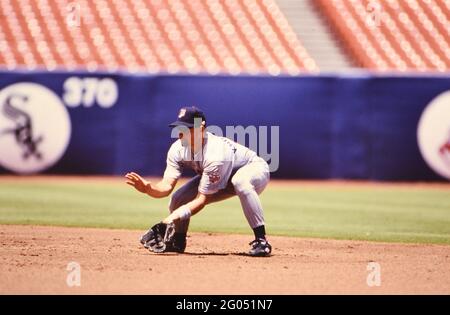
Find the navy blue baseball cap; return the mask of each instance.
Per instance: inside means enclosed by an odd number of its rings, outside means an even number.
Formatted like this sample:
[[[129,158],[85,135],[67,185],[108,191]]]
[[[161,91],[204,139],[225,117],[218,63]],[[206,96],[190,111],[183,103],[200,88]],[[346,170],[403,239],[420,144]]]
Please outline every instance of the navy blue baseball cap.
[[[185,107],[181,108],[179,112],[177,121],[173,122],[168,126],[171,127],[184,126],[190,128],[194,127],[194,122],[198,123],[195,126],[196,127],[200,126],[201,123],[206,120],[204,113],[198,108],[194,106],[190,106],[192,107]],[[195,118],[197,118],[197,121],[195,121]]]

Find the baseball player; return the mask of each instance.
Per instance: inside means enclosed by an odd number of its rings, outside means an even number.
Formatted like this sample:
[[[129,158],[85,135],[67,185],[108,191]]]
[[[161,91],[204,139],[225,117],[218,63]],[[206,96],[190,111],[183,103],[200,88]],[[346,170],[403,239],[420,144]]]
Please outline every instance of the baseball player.
[[[170,215],[163,220],[160,224],[173,224],[175,229],[173,241],[163,248],[162,252],[174,252],[183,253],[186,247],[186,237],[191,217],[203,209],[205,205],[223,200],[238,195],[246,218],[255,235],[255,240],[250,243],[251,247],[248,255],[255,256],[269,256],[272,249],[266,238],[265,225],[262,206],[258,195],[264,190],[270,179],[269,167],[265,160],[261,158],[253,151],[225,137],[220,137],[206,131],[206,118],[201,110],[194,106],[181,108],[179,112],[178,119],[168,126],[177,129],[179,139],[172,144],[167,155],[167,166],[162,180],[155,184],[147,181],[137,174],[133,172],[126,174],[127,183],[139,191],[155,198],[167,197],[172,191],[181,175],[184,168],[192,168],[197,174],[172,195],[169,204]],[[148,243],[153,234],[152,229],[141,237],[141,243],[148,248]]]

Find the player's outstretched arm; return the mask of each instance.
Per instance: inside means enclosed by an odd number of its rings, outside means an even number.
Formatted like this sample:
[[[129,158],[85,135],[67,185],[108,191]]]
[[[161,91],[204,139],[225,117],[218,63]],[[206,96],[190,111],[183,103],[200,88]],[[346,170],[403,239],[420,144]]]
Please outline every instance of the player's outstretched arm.
[[[177,180],[170,178],[164,178],[159,182],[157,184],[153,184],[149,181],[148,181],[143,178],[138,174],[134,172],[130,172],[125,175],[127,182],[126,183],[133,187],[140,192],[148,195],[155,198],[160,198],[168,196],[172,191],[176,184]]]
[[[165,218],[162,222],[167,224],[172,222],[176,220],[184,220],[188,219],[193,215],[194,215],[203,209],[205,205],[210,203],[209,196],[201,193],[198,193],[197,197],[193,200],[173,211],[169,216]]]

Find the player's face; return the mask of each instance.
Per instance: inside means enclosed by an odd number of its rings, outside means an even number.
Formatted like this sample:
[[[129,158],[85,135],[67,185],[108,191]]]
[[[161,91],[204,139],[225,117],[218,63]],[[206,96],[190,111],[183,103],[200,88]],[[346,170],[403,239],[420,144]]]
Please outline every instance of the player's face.
[[[179,138],[183,147],[188,147],[190,144],[190,129],[188,129],[182,128],[184,129],[180,129],[179,134]]]
[[[179,134],[179,138],[183,147],[194,147],[194,144],[198,141],[200,144],[202,139],[202,133],[203,129],[204,128],[201,127],[197,128],[191,128],[187,129],[187,128],[180,129]]]

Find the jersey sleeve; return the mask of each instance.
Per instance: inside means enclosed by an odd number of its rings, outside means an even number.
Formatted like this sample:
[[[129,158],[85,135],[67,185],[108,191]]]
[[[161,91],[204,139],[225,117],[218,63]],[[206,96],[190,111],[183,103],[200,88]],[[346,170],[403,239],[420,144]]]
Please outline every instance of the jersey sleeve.
[[[213,194],[227,186],[228,180],[232,172],[233,165],[231,161],[225,161],[221,162],[216,162],[212,163],[204,169],[202,175],[198,189],[199,192],[206,195]]]
[[[179,179],[181,176],[182,172],[182,168],[181,161],[179,155],[179,151],[177,150],[176,143],[174,143],[169,150],[167,155],[166,164],[166,168],[163,177],[167,179]]]

